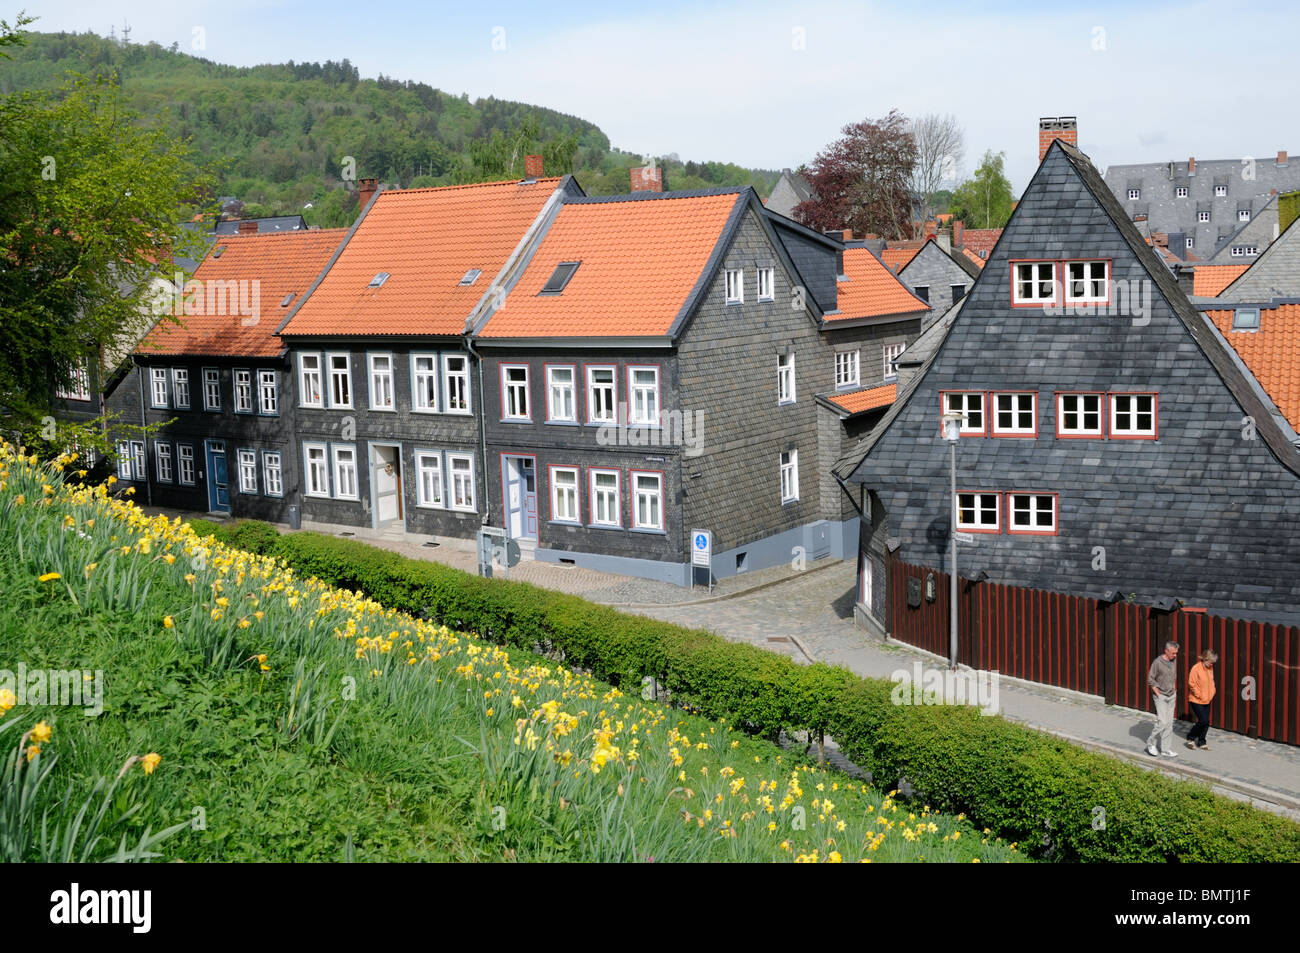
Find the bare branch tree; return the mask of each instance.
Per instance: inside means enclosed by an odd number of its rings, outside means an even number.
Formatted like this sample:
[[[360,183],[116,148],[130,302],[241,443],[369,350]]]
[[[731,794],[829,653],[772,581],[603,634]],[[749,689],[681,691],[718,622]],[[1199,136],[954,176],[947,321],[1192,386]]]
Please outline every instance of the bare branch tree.
[[[964,154],[965,142],[964,129],[953,115],[928,114],[913,121],[910,128],[916,147],[917,159],[910,181],[910,188],[922,204],[921,227],[932,212],[931,200],[943,182],[955,179]]]

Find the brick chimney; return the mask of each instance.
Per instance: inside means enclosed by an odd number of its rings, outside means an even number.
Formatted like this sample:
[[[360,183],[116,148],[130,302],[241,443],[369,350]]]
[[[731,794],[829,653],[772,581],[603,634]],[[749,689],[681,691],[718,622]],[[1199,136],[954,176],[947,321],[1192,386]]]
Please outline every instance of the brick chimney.
[[[1189,157],[1188,162],[1188,177],[1196,175],[1195,168],[1195,157]]]
[[[663,192],[662,167],[655,165],[640,167],[630,169],[630,186],[632,192],[646,191]]]
[[[544,172],[543,155],[527,155],[525,158],[525,178],[533,180],[543,177]]]
[[[842,239],[845,243],[853,240],[853,233],[851,229],[842,229]]]
[[[1288,165],[1288,153],[1284,150],[1280,150],[1277,154],[1277,160],[1276,164],[1283,167]]]
[[[360,178],[358,185],[359,207],[363,210],[367,207],[375,194],[378,190],[378,180],[375,178]]]
[[[258,221],[240,221],[238,224],[238,234],[255,234],[259,231]]]
[[[953,222],[952,231],[952,242],[953,246],[959,249],[963,247],[964,220],[957,220]]]
[[[1077,122],[1076,117],[1068,116],[1060,117],[1046,117],[1040,118],[1039,136],[1039,161],[1041,162],[1053,140],[1059,139],[1073,146],[1077,146]]]

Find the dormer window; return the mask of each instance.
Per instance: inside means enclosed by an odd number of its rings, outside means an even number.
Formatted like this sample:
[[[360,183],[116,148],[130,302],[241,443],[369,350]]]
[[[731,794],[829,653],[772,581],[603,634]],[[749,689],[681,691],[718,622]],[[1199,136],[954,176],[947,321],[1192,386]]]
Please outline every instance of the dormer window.
[[[1249,222],[1251,217],[1251,213],[1250,209],[1239,209],[1238,214],[1238,218],[1239,222]]]
[[[1216,197],[1225,197],[1227,194],[1227,185],[1216,185],[1214,193]]]
[[[1127,194],[1130,201],[1134,201],[1139,200],[1140,196],[1140,189],[1129,189]]]
[[[1198,211],[1198,222],[1203,223],[1208,223],[1211,219],[1211,213],[1208,211]]]
[[[1189,193],[1187,187],[1176,187],[1176,198],[1187,198]]]
[[[377,288],[383,285],[387,281],[391,274],[384,272],[379,272],[371,280],[367,286],[371,288]]]
[[[474,284],[481,274],[481,269],[469,269],[459,282],[459,285],[464,286],[469,286]]]
[[[579,266],[581,262],[561,262],[557,266],[549,279],[541,290],[540,294],[559,294],[564,290]]]

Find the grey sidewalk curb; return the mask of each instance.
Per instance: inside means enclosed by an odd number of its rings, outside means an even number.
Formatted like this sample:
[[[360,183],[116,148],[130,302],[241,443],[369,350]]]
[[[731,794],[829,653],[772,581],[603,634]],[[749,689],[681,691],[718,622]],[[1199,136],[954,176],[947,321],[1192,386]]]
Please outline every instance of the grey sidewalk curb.
[[[597,604],[616,609],[670,609],[715,603],[749,595],[796,580],[806,579],[827,569],[845,564],[845,559],[831,559],[829,561],[799,573],[783,577],[740,590],[721,595],[686,601],[666,603],[611,603],[588,599]],[[590,598],[585,595],[580,598]]]

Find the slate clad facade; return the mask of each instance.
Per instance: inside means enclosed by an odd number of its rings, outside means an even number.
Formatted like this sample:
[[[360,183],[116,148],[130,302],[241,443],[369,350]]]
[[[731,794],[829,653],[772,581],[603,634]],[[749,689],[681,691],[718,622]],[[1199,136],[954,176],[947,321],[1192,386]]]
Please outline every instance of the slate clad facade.
[[[957,444],[957,485],[967,503],[958,525],[976,537],[958,552],[963,576],[983,570],[996,582],[1100,597],[1111,590],[1147,603],[1166,597],[1240,616],[1251,614],[1295,619],[1300,613],[1300,461],[1249,382],[1136,231],[1087,159],[1071,147],[1054,144],[1025,192],[996,249],[931,358],[871,437],[836,466],[837,474],[872,491],[877,597],[859,596],[860,608],[883,622],[879,585],[885,540],[894,540],[902,560],[947,570],[950,512],[948,444],[940,437],[940,415],[951,393],[981,395],[982,404],[959,400],[964,410],[982,409]],[[1013,304],[1013,263],[1055,261],[1058,285],[1068,262],[1108,262],[1112,296],[1121,286],[1136,295],[1126,313],[1078,315]],[[1031,432],[995,436],[998,394],[1033,396]],[[1095,395],[1100,419],[1068,418],[1076,427],[1096,424],[1100,433],[1068,435],[1062,395]],[[1151,420],[1138,420],[1148,397]],[[1023,422],[1009,413],[1003,427]]]
[[[960,299],[971,286],[979,273],[979,268],[963,255],[959,257],[951,256],[941,248],[937,242],[931,238],[899,273],[899,277],[911,290],[930,304],[933,316],[941,315]]]

